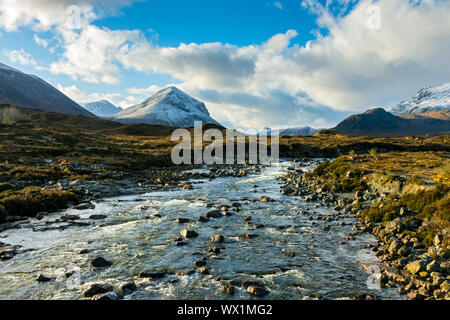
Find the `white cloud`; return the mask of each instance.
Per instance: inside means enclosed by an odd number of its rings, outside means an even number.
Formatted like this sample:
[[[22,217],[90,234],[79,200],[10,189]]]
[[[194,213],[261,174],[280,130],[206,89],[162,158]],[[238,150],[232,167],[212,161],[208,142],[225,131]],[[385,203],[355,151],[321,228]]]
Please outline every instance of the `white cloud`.
[[[44,48],[48,48],[47,47],[49,43],[49,41],[44,39],[41,39],[36,33],[33,38],[33,39],[35,42],[35,43]]]
[[[141,102],[141,99],[137,98],[133,96],[124,96],[119,93],[90,93],[88,94],[82,91],[75,85],[65,87],[58,83],[57,88],[66,95],[73,100],[81,104],[93,102],[101,100],[106,100],[117,106],[124,108],[132,106]]]
[[[10,60],[10,62],[24,66],[32,66],[37,69],[39,70],[43,70],[44,68],[38,65],[38,64],[31,55],[27,53],[24,49],[19,49],[21,50],[3,50],[3,54]]]
[[[127,89],[127,90],[130,94],[139,95],[151,96],[163,89],[162,87],[155,85],[150,85],[149,87],[145,88],[137,88],[135,87]],[[169,85],[167,86],[171,86],[173,85]]]
[[[116,84],[120,82],[120,69],[114,62],[114,58],[117,53],[128,46],[130,42],[139,42],[141,38],[140,32],[124,30],[112,31],[105,28],[100,28],[93,25],[88,25],[78,32],[72,30],[64,29],[59,30],[64,40],[64,52],[62,58],[50,65],[50,71],[55,74],[65,74],[70,76],[74,79],[80,78],[86,82],[99,83]]]
[[[85,26],[100,16],[108,14],[115,13],[117,9],[141,0],[38,0],[2,0],[0,3],[0,27],[8,31],[15,31],[22,27],[31,27],[35,30],[48,30],[56,26],[69,26],[74,20],[80,20],[80,24]]]
[[[281,10],[283,9],[283,4],[281,2],[277,1],[273,3],[274,6]]]
[[[316,32],[317,38],[303,46],[291,45],[291,40],[299,34],[294,29],[274,36],[264,43],[241,47],[223,43],[181,44],[175,47],[162,47],[154,44],[139,31],[121,30],[111,30],[88,24],[99,14],[95,9],[96,1],[79,1],[86,13],[86,24],[79,30],[69,29],[61,20],[48,18],[57,11],[63,16],[59,3],[67,5],[70,1],[42,1],[42,6],[33,11],[35,1],[24,1],[6,15],[0,4],[0,27],[13,29],[24,25],[44,29],[55,23],[54,30],[60,35],[64,51],[62,57],[50,66],[53,73],[70,75],[74,78],[95,83],[119,83],[121,67],[138,71],[169,74],[180,82],[180,88],[196,97],[205,101],[214,117],[247,126],[258,127],[269,126],[300,125],[305,121],[322,126],[335,124],[348,110],[362,110],[371,105],[386,105],[411,95],[421,87],[449,82],[450,67],[448,56],[450,49],[450,1],[436,0],[380,0],[376,1],[366,0],[327,0],[323,6],[319,1],[303,0],[302,5],[317,16],[317,24],[326,32],[324,36]],[[370,17],[366,9],[372,5],[379,6],[381,14],[381,30],[367,29],[367,21]],[[143,88],[129,88],[129,94],[152,94],[156,87]],[[115,96],[116,101],[128,98]]]

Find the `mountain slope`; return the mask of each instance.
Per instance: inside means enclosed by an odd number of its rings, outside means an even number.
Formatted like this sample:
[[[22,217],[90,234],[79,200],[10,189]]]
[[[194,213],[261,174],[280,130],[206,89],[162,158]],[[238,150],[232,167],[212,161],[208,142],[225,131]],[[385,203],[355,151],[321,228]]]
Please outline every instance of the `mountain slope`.
[[[438,111],[450,108],[450,83],[447,83],[440,86],[434,87],[430,87],[424,88],[418,91],[416,95],[411,98],[407,100],[403,101],[391,109],[389,111],[396,115],[403,114],[419,114],[434,111]]]
[[[85,109],[99,117],[103,118],[107,118],[112,116],[122,111],[123,109],[119,107],[117,107],[108,101],[106,100],[101,100],[99,101],[93,102],[81,105],[85,108]]]
[[[283,129],[280,130],[279,135],[296,136],[308,135],[312,135],[318,132],[319,130],[312,128],[308,126],[304,126],[306,127],[298,127]]]
[[[205,124],[210,124],[221,125],[211,117],[208,111],[203,103],[191,97],[175,87],[170,87],[160,91],[150,98],[135,106],[128,108],[110,118],[123,123],[139,123],[154,124],[178,127],[190,127],[194,125],[194,121],[201,121]]]
[[[50,111],[68,114],[74,114],[95,117],[95,115],[86,110],[52,86],[38,77],[33,75],[29,75],[1,63],[0,64],[0,104],[8,104],[38,109],[45,111]]]
[[[345,134],[360,136],[370,136],[387,137],[400,136],[423,135],[435,135],[450,134],[450,121],[425,117],[416,116],[412,118],[403,118],[392,114],[381,108],[377,108],[369,110],[362,114],[353,115],[345,119],[334,128],[337,132]]]

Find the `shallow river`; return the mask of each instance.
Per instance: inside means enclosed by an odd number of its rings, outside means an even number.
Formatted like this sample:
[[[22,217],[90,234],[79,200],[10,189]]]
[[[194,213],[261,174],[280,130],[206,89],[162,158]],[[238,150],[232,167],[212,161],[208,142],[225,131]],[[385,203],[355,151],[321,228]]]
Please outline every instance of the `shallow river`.
[[[86,219],[93,214],[104,214],[108,217],[89,227],[73,227],[62,230],[35,232],[30,228],[5,231],[2,242],[17,245],[33,250],[17,255],[11,260],[0,262],[0,299],[81,299],[83,290],[94,282],[108,283],[116,288],[125,282],[135,281],[139,289],[125,299],[251,299],[243,287],[237,287],[234,297],[225,295],[218,277],[239,281],[248,279],[261,282],[270,293],[265,299],[306,299],[318,296],[329,299],[343,298],[368,293],[384,299],[400,298],[394,289],[369,290],[366,283],[369,275],[361,267],[361,263],[376,262],[377,258],[365,246],[376,242],[371,234],[358,234],[353,242],[344,240],[352,231],[355,218],[349,215],[327,222],[318,219],[308,220],[307,216],[296,213],[301,209],[308,209],[313,217],[332,215],[335,209],[305,202],[298,197],[280,195],[278,177],[291,163],[285,162],[264,170],[261,174],[240,178],[221,178],[213,180],[197,181],[193,190],[154,192],[143,195],[127,196],[95,202],[96,208],[82,211],[70,209],[47,216],[44,220],[32,222],[36,227],[63,214],[77,214]],[[138,278],[141,271],[154,270],[174,271],[194,267],[193,262],[207,256],[207,267],[211,275],[168,275],[161,279],[151,280]],[[206,206],[229,205],[237,201],[243,206],[240,212],[204,223],[197,222],[198,217],[211,210]],[[186,240],[187,246],[176,246],[175,240],[184,228],[195,230],[199,234],[197,238]],[[90,266],[91,258],[101,256],[113,262],[113,266],[99,270]],[[222,234],[227,239],[224,244],[213,245],[209,240],[213,234]],[[38,283],[35,278],[40,274],[52,276],[57,280],[46,283]],[[208,249],[214,246],[225,248],[219,255],[208,254]],[[270,197],[274,202],[250,201],[263,195]],[[175,218],[188,218],[192,222],[185,224],[174,223]],[[238,237],[242,233],[257,234],[256,238],[246,239]],[[68,279],[63,274],[72,270],[78,271]],[[320,228],[326,224],[332,226],[328,232]],[[244,216],[251,216],[251,225],[244,221]],[[263,224],[264,228],[254,229],[252,224]],[[295,252],[295,257],[284,256],[285,252]],[[78,254],[83,249],[91,250],[89,254]],[[345,241],[345,245],[338,245],[339,241]]]

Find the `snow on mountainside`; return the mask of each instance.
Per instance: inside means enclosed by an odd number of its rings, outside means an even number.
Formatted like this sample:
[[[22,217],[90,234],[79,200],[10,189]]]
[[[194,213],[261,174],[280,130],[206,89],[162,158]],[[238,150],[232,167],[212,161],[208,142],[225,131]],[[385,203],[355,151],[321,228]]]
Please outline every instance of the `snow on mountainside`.
[[[160,91],[153,96],[139,104],[126,109],[113,116],[111,119],[125,123],[143,123],[155,125],[162,125],[180,127],[189,127],[193,126],[195,121],[202,121],[203,124],[212,124],[221,125],[211,117],[208,111],[203,103],[191,97],[175,87],[170,87]]]
[[[91,117],[95,117],[95,115],[86,110],[45,81],[34,75],[26,74],[18,70],[1,63],[0,64],[0,104],[9,104],[17,106],[38,109],[49,112],[55,112],[69,114],[82,115]]]
[[[117,107],[108,101],[106,100],[100,100],[102,101],[98,101],[85,104],[82,105],[83,107],[97,116],[103,118],[107,118],[112,116],[122,111],[123,109],[119,107]]]
[[[308,135],[312,135],[318,132],[320,130],[312,128],[308,126],[304,126],[306,127],[298,127],[283,129],[280,130],[279,135],[296,136]]]
[[[419,90],[418,93],[411,98],[400,103],[388,111],[394,114],[416,114],[447,109],[450,108],[450,83],[447,83],[440,86],[434,87],[429,87]]]

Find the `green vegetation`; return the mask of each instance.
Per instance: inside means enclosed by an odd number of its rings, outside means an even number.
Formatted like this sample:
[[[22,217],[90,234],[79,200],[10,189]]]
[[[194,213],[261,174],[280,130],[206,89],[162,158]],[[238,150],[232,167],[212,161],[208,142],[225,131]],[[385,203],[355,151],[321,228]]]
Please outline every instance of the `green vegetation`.
[[[329,161],[322,162],[318,167],[317,166],[311,174],[324,182],[323,186],[325,190],[329,190],[335,192],[345,192],[362,191],[366,189],[365,183],[361,180],[362,176],[366,174],[365,170],[355,167],[347,163],[344,158],[339,158],[331,162]]]
[[[69,202],[77,202],[81,195],[79,191],[74,189],[65,192],[58,190],[50,190],[33,187],[27,187],[19,191],[7,190],[0,193],[0,221],[3,221],[7,215],[12,216],[16,216],[31,217],[40,212],[49,212],[64,208],[67,208]]]

